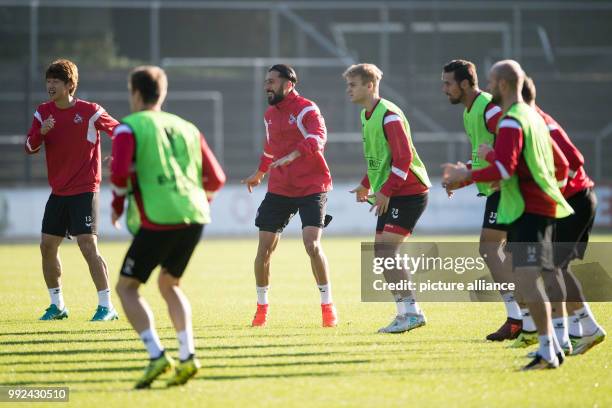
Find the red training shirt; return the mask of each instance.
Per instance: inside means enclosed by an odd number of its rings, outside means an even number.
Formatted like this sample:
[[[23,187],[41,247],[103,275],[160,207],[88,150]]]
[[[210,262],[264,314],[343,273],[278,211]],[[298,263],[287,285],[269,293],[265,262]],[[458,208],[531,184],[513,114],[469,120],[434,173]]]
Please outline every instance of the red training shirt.
[[[259,170],[265,173],[269,171],[268,192],[290,197],[300,197],[330,191],[332,187],[332,181],[329,168],[323,156],[324,146],[326,142],[327,132],[324,119],[315,103],[299,95],[294,89],[280,102],[275,105],[271,105],[265,112],[264,121],[266,132],[266,140],[263,153],[260,159]],[[297,150],[302,154],[288,165],[269,169],[271,163]]]
[[[567,185],[563,191],[564,198],[568,198],[583,190],[594,186],[594,182],[587,175],[584,168],[584,157],[574,144],[571,141],[569,137],[562,127],[549,115],[536,106],[535,109],[545,121],[548,127],[550,135],[562,151],[569,163],[569,172]]]
[[[131,182],[139,211],[143,228],[153,230],[168,230],[184,228],[186,224],[164,225],[152,223],[147,217],[143,206],[141,193],[138,188],[136,173],[133,167],[133,159],[135,155],[135,138],[129,126],[121,124],[117,127],[114,134],[110,167],[111,171],[111,181],[113,189],[112,209],[120,216],[124,210],[124,199],[127,192],[128,178]],[[224,172],[208,145],[203,135],[201,135],[202,171],[202,179],[204,189],[210,202],[215,193],[225,184],[226,177]]]
[[[388,197],[416,195],[424,193],[428,191],[428,187],[424,185],[410,169],[413,158],[412,150],[409,142],[407,133],[402,121],[401,116],[391,111],[386,111],[383,121],[383,130],[389,146],[392,155],[391,166],[391,172],[387,180],[380,189],[381,193]],[[370,182],[366,173],[361,182],[362,186],[370,189]],[[380,101],[380,99],[375,105],[372,110],[365,114],[367,120],[369,119]]]
[[[63,196],[99,191],[101,179],[101,162],[100,139],[99,131],[103,131],[111,136],[118,122],[112,117],[99,105],[75,98],[73,106],[65,109],[58,108],[54,102],[50,101],[39,105],[34,114],[34,118],[25,143],[25,149],[28,154],[36,154],[44,142],[49,185],[53,194]],[[44,137],[40,132],[42,124],[51,114],[56,122],[54,126]]]
[[[510,178],[516,171],[519,179],[519,187],[525,203],[525,212],[547,217],[554,218],[556,213],[556,202],[543,191],[534,180],[525,160],[522,154],[523,142],[523,132],[519,122],[511,118],[505,118],[500,122],[494,150],[487,155],[486,160],[493,165],[472,172],[472,179],[477,182],[481,181],[486,182]],[[554,141],[552,145],[555,164],[555,174],[557,180],[564,180],[567,176],[569,164]]]

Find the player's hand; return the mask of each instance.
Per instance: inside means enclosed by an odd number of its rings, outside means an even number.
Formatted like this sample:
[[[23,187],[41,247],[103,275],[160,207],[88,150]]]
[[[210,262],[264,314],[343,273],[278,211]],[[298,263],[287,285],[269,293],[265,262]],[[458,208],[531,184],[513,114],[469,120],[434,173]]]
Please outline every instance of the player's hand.
[[[357,203],[358,202],[367,202],[369,193],[369,188],[367,188],[360,184],[349,192],[352,194],[355,194]]]
[[[246,184],[249,193],[252,193],[254,187],[258,186],[262,181],[265,175],[265,173],[258,170],[257,171],[247,178],[242,180],[241,179],[241,184]]]
[[[301,155],[299,151],[295,150],[287,155],[273,162],[269,167],[274,168],[288,165]]]
[[[120,215],[119,216],[113,208],[111,215],[111,222],[114,228],[119,229],[121,229],[121,225],[119,221]]]
[[[462,183],[470,178],[470,172],[467,168],[465,164],[461,162],[457,162],[457,164],[446,163],[441,166],[443,170],[443,178],[442,183],[448,185],[453,185],[457,183]]]
[[[375,216],[379,216],[387,212],[389,204],[390,198],[379,191],[368,197],[375,198],[375,202],[370,209],[370,212],[375,209]]]
[[[486,157],[490,152],[494,150],[492,147],[487,144],[481,144],[478,149],[478,156],[481,160],[486,161]]]
[[[454,194],[454,190],[458,189],[460,185],[460,183],[442,183],[442,187],[444,187],[446,191],[448,198],[452,198],[452,197]]]
[[[46,135],[54,126],[55,124],[55,120],[51,114],[46,120],[42,123],[40,132],[42,135]]]

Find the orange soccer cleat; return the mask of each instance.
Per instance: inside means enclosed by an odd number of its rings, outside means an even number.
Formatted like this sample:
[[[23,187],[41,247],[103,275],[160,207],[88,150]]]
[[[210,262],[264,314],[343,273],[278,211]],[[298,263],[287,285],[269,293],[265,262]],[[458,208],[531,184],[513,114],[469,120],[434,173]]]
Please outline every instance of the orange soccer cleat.
[[[268,304],[264,304],[264,305],[258,303],[256,312],[252,321],[252,327],[261,327],[266,325],[267,320]]]
[[[322,316],[322,327],[337,327],[338,321],[336,309],[332,302],[328,304],[321,304]]]

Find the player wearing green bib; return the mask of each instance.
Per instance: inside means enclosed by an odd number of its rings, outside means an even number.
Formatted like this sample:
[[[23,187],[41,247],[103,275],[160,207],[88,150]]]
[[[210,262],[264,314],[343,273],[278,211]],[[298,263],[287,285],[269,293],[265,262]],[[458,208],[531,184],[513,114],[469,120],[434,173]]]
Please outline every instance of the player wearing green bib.
[[[521,92],[525,75],[517,61],[505,60],[495,64],[490,71],[489,86],[494,102],[499,102],[505,115],[500,119],[494,150],[480,148],[479,155],[493,165],[473,172],[462,164],[444,164],[444,183],[459,183],[471,180],[478,182],[500,181],[501,196],[498,211],[498,222],[509,224],[508,240],[511,245],[513,267],[519,292],[525,300],[536,326],[540,346],[534,359],[522,369],[529,370],[556,368],[563,362],[563,352],[554,335],[551,318],[551,307],[540,280],[544,280],[545,286],[552,294],[562,291],[563,280],[561,275],[556,273],[553,262],[552,240],[555,220],[570,215],[573,210],[565,200],[557,184],[552,144],[545,122],[538,113],[523,102]]]
[[[496,126],[502,113],[501,108],[491,101],[492,97],[489,93],[484,92],[479,89],[476,68],[472,62],[461,60],[452,60],[444,66],[442,75],[443,91],[448,97],[450,104],[464,104],[463,120],[464,128],[471,145],[471,157],[468,163],[475,170],[485,168],[491,165],[485,160],[481,160],[478,155],[479,146],[483,144],[494,146]],[[501,257],[507,236],[506,232],[507,226],[497,222],[497,209],[500,197],[500,193],[494,184],[481,182],[476,184],[478,191],[478,196],[486,197],[485,209],[480,238],[480,254],[485,260],[493,278],[497,282],[509,282],[513,281],[511,259],[508,255]],[[499,341],[516,338],[520,334],[522,327],[522,315],[519,306],[515,300],[514,291],[501,291],[501,295],[506,309],[507,316],[506,320],[497,331],[486,336],[486,340]],[[452,197],[452,190],[468,184],[460,185],[446,185],[447,191]]]
[[[135,236],[122,264],[117,290],[125,313],[134,329],[138,332],[150,356],[150,362],[135,388],[147,388],[157,377],[175,367],[175,373],[167,382],[168,386],[183,384],[196,374],[200,366],[195,354],[190,304],[180,287],[180,280],[202,233],[203,225],[210,222],[207,192],[213,193],[223,186],[225,176],[198,129],[193,125],[177,116],[162,111],[161,106],[167,93],[167,77],[160,67],[145,66],[136,68],[131,74],[129,79],[131,115],[124,118],[114,133],[111,167],[111,179],[113,183],[112,224],[118,227],[118,219],[122,213],[126,194],[130,193],[128,228]],[[167,306],[178,339],[180,363],[176,364],[165,352],[155,328],[153,315],[147,303],[139,293],[140,286],[145,283],[157,265],[161,265],[158,286]]]
[[[397,253],[401,245],[411,233],[427,204],[427,199],[430,182],[424,165],[420,159],[411,139],[409,123],[400,108],[391,102],[379,96],[379,84],[383,73],[373,64],[358,64],[348,68],[343,75],[347,84],[347,92],[352,102],[363,107],[361,114],[361,121],[363,132],[363,141],[367,172],[360,185],[350,192],[356,195],[357,202],[370,202],[378,217],[376,229],[375,242],[381,244],[375,247],[376,256],[389,257]],[[400,333],[425,325],[426,319],[410,290],[393,292],[397,309],[397,315],[389,325],[380,329],[380,333]],[[394,282],[409,280],[409,274],[402,269],[384,271],[386,282]]]

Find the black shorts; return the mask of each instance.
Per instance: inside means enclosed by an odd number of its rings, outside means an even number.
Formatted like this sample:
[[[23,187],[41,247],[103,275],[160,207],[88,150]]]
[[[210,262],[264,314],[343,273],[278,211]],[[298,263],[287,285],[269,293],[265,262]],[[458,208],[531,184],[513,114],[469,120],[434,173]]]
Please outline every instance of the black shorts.
[[[501,195],[501,194],[498,190],[487,197],[485,207],[485,209],[482,226],[483,229],[491,229],[503,231],[507,231],[509,227],[505,224],[497,224],[497,211]]]
[[[555,240],[555,265],[559,267],[564,267],[574,259],[583,259],[588,244],[589,236],[593,226],[597,204],[597,199],[593,190],[589,188],[576,193],[567,200],[576,213],[567,217],[559,219],[556,222],[554,242]]]
[[[506,248],[512,253],[512,258],[513,268],[522,267],[539,267],[545,270],[553,270],[553,244],[555,221],[554,219],[535,214],[523,213],[516,221],[509,225],[508,232],[507,244]]]
[[[407,236],[411,234],[417,222],[427,206],[428,198],[428,193],[424,193],[416,195],[391,197],[387,212],[379,216],[377,220],[376,233],[381,233],[385,231],[402,235]]]
[[[154,269],[159,265],[166,269],[169,274],[177,278],[181,277],[201,236],[204,226],[200,224],[194,224],[185,228],[163,231],[158,231],[141,228],[135,236],[129,248],[122,265],[120,273],[123,276],[134,278],[143,283],[147,281]]]
[[[302,222],[302,228],[309,226],[322,228],[327,225],[326,212],[327,194],[324,192],[301,197],[288,197],[268,192],[258,209],[255,221],[255,225],[262,231],[277,233],[281,233],[288,224],[291,218],[299,211],[300,218]],[[332,218],[328,216],[327,219]]]
[[[98,192],[88,192],[80,194],[67,196],[50,195],[46,205],[42,223],[42,233],[52,235],[64,237],[75,236],[83,234],[97,234]]]

